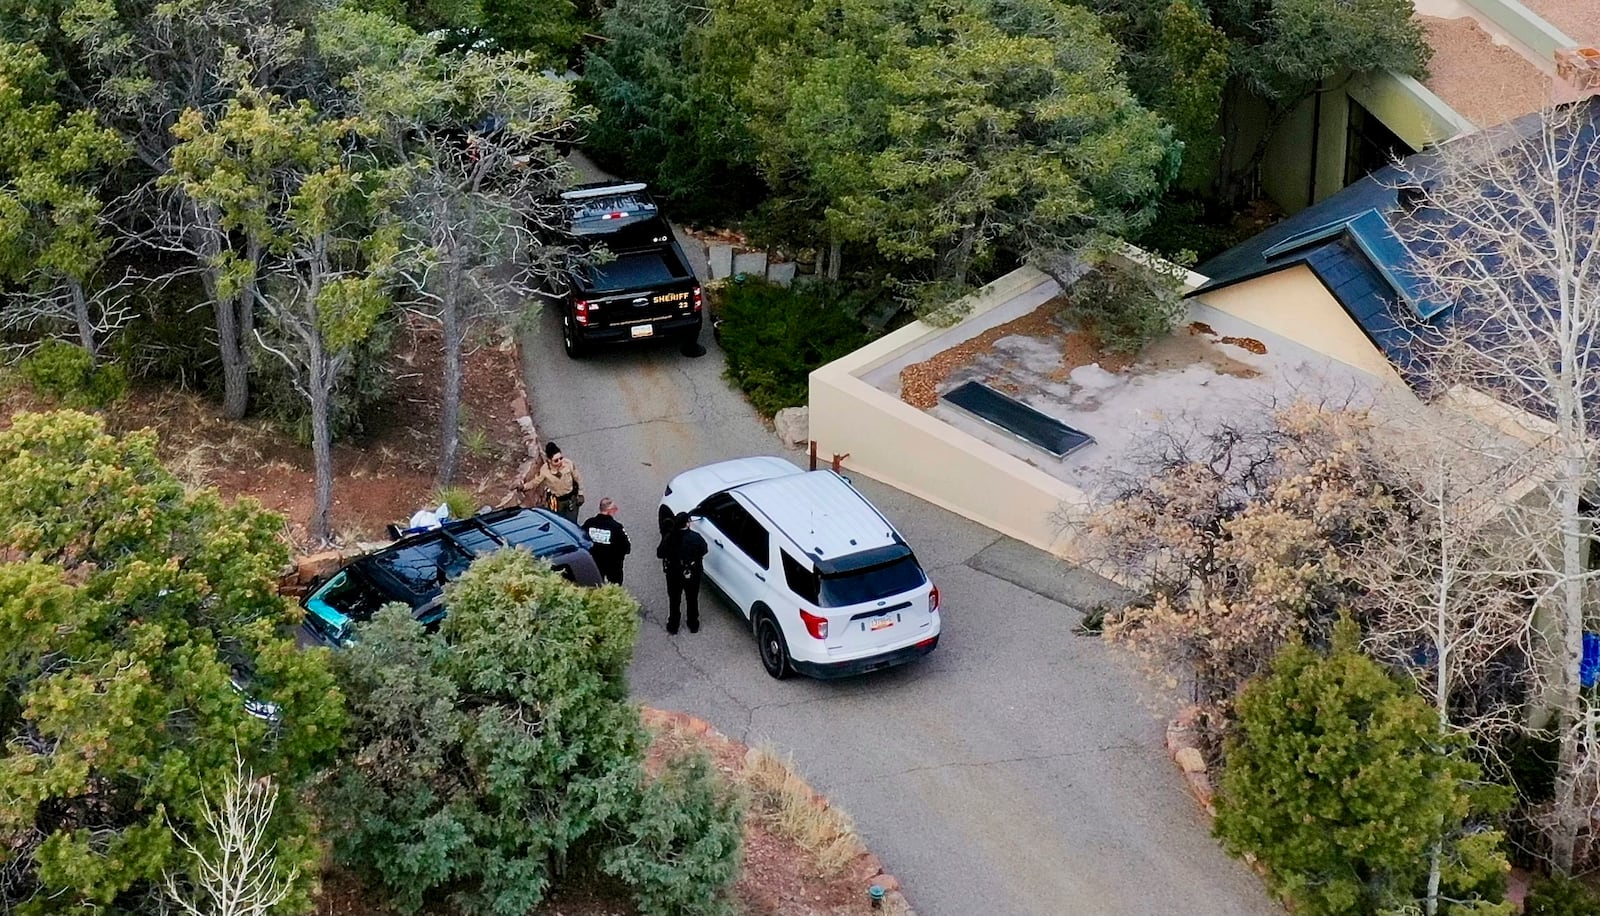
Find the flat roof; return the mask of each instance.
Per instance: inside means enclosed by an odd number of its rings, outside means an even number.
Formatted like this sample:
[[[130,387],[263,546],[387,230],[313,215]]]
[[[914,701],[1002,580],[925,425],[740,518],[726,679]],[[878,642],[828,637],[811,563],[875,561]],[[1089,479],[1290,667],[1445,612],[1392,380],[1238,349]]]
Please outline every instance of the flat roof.
[[[1007,325],[988,346],[947,373],[937,384],[940,395],[970,380],[982,382],[1096,439],[1093,443],[1060,459],[940,401],[926,411],[950,426],[1027,463],[1098,500],[1109,498],[1145,471],[1174,436],[1206,434],[1226,425],[1254,430],[1265,416],[1300,401],[1371,410],[1375,418],[1406,418],[1394,422],[1402,429],[1429,422],[1428,411],[1408,389],[1336,360],[1191,298],[1189,314],[1172,334],[1153,343],[1131,364],[1074,353],[1073,329],[1056,319],[1043,320],[1037,311],[1019,318],[1002,307],[977,318],[958,332],[962,338],[982,333],[979,324]],[[919,349],[860,377],[891,396],[902,397],[900,371],[928,356]],[[954,332],[946,350],[961,339]]]

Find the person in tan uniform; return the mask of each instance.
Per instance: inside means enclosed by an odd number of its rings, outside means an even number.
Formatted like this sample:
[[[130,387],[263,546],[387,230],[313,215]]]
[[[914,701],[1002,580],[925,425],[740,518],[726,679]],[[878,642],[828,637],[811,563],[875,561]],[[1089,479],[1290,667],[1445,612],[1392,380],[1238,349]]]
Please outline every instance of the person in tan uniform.
[[[517,486],[523,505],[528,505],[529,494],[542,489],[544,493],[543,501],[535,504],[550,509],[576,525],[579,510],[584,501],[581,476],[575,464],[566,458],[556,443],[550,442],[545,445],[545,460],[536,470],[531,468]]]

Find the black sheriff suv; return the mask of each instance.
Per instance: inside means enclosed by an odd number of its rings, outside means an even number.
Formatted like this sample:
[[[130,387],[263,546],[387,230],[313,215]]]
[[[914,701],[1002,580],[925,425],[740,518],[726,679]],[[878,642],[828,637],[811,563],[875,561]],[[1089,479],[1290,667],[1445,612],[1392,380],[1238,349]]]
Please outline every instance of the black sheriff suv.
[[[643,183],[614,181],[583,185],[561,193],[562,214],[570,253],[566,264],[550,278],[545,296],[559,308],[564,350],[570,358],[581,358],[596,345],[666,339],[688,348],[694,346],[702,325],[703,296],[701,287],[671,229]]]

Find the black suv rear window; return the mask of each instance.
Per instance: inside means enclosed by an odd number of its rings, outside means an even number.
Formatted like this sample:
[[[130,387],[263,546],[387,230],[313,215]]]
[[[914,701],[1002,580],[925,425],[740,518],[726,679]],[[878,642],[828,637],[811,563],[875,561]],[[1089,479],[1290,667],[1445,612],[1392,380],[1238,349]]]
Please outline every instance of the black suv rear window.
[[[569,202],[569,215],[574,223],[602,222],[657,213],[657,207],[644,191],[625,192],[603,196],[580,198]]]
[[[907,555],[886,563],[821,577],[820,582],[821,605],[827,607],[842,607],[884,599],[915,589],[926,583],[926,577],[914,556]]]
[[[683,278],[674,269],[674,264],[660,251],[621,254],[611,261],[590,264],[589,270],[594,280],[594,288],[601,290],[618,290],[635,289],[664,284]]]

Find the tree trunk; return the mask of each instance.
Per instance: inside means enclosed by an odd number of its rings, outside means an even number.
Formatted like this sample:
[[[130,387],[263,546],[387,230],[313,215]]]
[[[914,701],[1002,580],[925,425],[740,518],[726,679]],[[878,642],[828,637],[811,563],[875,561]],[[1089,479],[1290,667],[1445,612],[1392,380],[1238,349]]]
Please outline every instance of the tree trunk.
[[[1554,797],[1554,821],[1550,830],[1552,869],[1566,876],[1574,873],[1577,839],[1587,818],[1588,807],[1578,805],[1579,769],[1583,738],[1576,726],[1581,702],[1578,669],[1582,653],[1584,614],[1584,548],[1588,538],[1584,536],[1580,504],[1585,465],[1580,445],[1568,448],[1560,494],[1562,523],[1562,578],[1559,642],[1553,672],[1552,696],[1560,742]]]
[[[98,361],[98,352],[95,327],[90,314],[89,307],[82,284],[76,279],[68,278],[66,282],[73,307],[73,311],[81,346],[89,355],[93,363]]]
[[[963,229],[957,242],[947,253],[943,260],[945,277],[964,285],[973,259],[977,238],[977,226],[969,225]]]
[[[827,280],[838,281],[841,275],[842,251],[842,242],[835,236],[830,236],[827,264]]]
[[[330,419],[333,382],[332,373],[319,343],[313,343],[307,368],[307,390],[310,395],[312,419],[313,452],[315,475],[315,504],[309,523],[309,534],[314,544],[324,545],[331,541],[331,500],[333,471],[331,449],[331,426]]]
[[[217,269],[207,266],[202,275],[204,287],[213,304],[218,333],[219,353],[223,374],[223,413],[228,419],[241,420],[249,410],[249,357],[248,342],[253,332],[256,282],[253,278],[245,282],[235,294],[225,299],[220,295]],[[214,256],[220,253],[220,246],[212,240],[221,232],[215,224],[216,214],[195,204],[196,229],[206,241],[195,247]],[[246,255],[252,266],[259,263],[261,252],[260,241],[251,240]]]
[[[239,320],[239,310],[235,299],[224,300],[216,296],[216,284],[209,277],[205,286],[213,299],[223,376],[223,412],[225,417],[234,420],[242,419],[247,414],[249,399],[248,353],[244,345],[244,331]]]
[[[450,486],[456,471],[460,445],[460,425],[464,338],[459,305],[453,290],[446,290],[442,300],[440,312],[443,343],[443,369],[441,403],[441,436],[437,484],[441,489]]]

